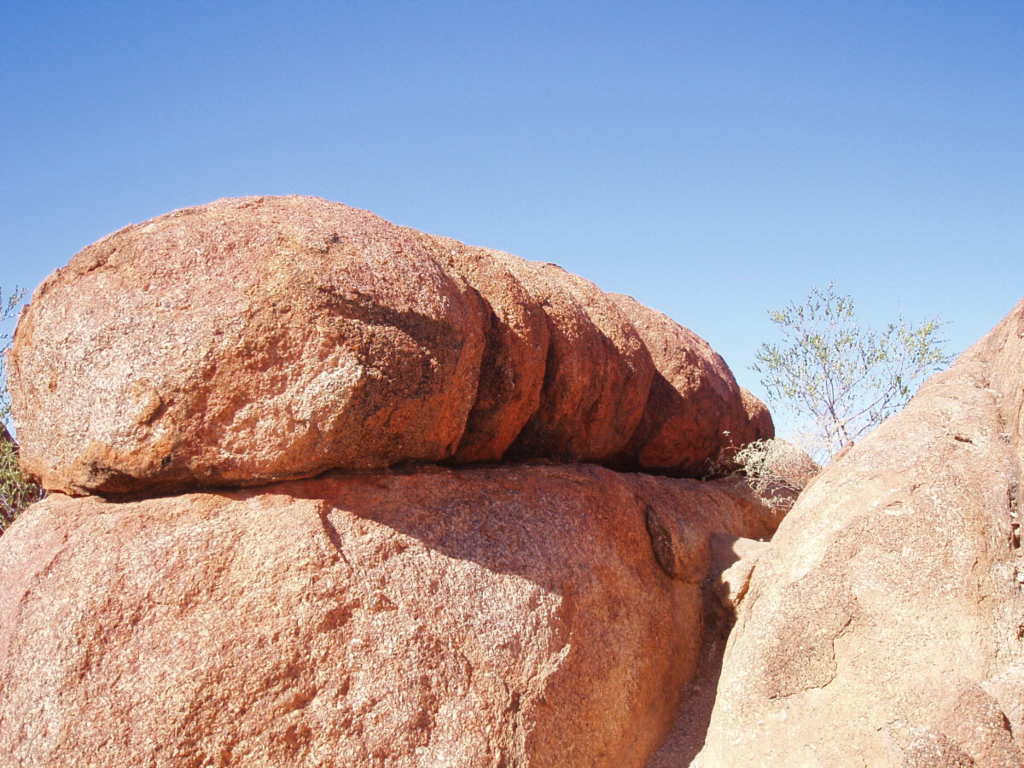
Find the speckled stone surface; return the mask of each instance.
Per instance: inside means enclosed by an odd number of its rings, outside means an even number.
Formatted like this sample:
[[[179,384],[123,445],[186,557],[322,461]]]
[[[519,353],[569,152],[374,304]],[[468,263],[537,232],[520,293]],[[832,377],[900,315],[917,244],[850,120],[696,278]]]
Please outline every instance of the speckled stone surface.
[[[930,378],[908,406],[827,467],[796,503],[756,566],[725,656],[703,759],[705,768],[768,765],[849,766],[953,765],[969,758],[975,766],[1024,765],[1024,606],[1019,485],[1024,459],[1024,301],[991,332],[961,356],[950,370]],[[927,754],[953,762],[925,762]]]
[[[752,411],[725,364],[701,339],[659,313],[605,293],[588,281],[558,268],[396,226],[364,211],[310,197],[226,199],[175,212],[123,229],[86,248],[40,286],[20,318],[9,357],[9,379],[24,469],[49,489],[76,495],[168,492],[207,487],[244,486],[317,475],[325,470],[380,468],[408,462],[527,460],[581,461],[700,477],[724,450],[764,434],[767,411]]]
[[[696,664],[703,636],[700,573],[664,567],[706,547],[713,532],[765,536],[779,522],[772,511],[757,505],[742,485],[622,474],[594,466],[541,466],[343,473],[249,489],[120,502],[52,495],[23,514],[0,540],[0,766],[275,766],[582,766],[626,768],[642,766],[663,738]]]

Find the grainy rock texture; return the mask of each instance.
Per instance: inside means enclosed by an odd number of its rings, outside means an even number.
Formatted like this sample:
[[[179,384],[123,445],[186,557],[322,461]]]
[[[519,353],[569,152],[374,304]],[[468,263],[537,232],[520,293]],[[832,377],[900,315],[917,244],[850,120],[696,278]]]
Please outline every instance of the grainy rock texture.
[[[309,197],[227,199],[172,213],[116,233],[87,248],[41,285],[20,318],[9,360],[14,413],[26,471],[48,489],[73,494],[117,494],[247,485],[312,476],[328,469],[373,469],[412,461],[457,463],[532,458],[593,462],[702,476],[728,443],[754,438],[772,427],[766,411],[738,390],[727,367],[699,337],[628,299],[612,297],[564,270],[393,225],[367,212]],[[659,376],[647,344],[657,346]]]
[[[461,276],[483,298],[488,310],[485,317],[485,345],[476,397],[454,459],[458,462],[500,459],[539,407],[544,383],[550,336],[546,313],[513,274],[512,265],[523,260],[501,252],[468,246],[454,240],[415,233],[424,248],[451,273]]]
[[[639,424],[625,450],[624,464],[628,466],[661,469],[688,476],[698,476],[709,473],[711,464],[740,432],[761,432],[761,425],[752,425],[739,387],[724,360],[701,338],[663,314],[647,307],[628,296],[610,294],[620,311],[632,322],[650,353],[657,371]]]
[[[509,263],[517,277],[547,317],[551,342],[540,405],[510,449],[510,458],[550,457],[561,460],[582,461],[605,461],[622,451],[639,424],[655,372],[651,356],[632,323],[619,311],[612,299],[593,284],[554,265],[516,260]]]
[[[733,436],[732,446],[737,450],[748,443],[757,440],[767,440],[775,437],[775,430],[771,413],[765,404],[747,389],[740,387],[740,392],[743,406],[747,416],[746,422],[739,425],[736,432]]]
[[[260,483],[279,478],[312,475],[333,467],[374,467],[411,459],[441,460],[454,454],[474,400],[484,346],[483,304],[461,279],[449,275],[406,231],[365,212],[311,198],[247,198],[183,210],[122,230],[87,248],[41,285],[20,318],[9,360],[14,409],[24,468],[51,490],[114,492]]]
[[[514,766],[642,767],[664,738],[701,657],[708,578],[722,580],[721,603],[729,617],[750,572],[735,565],[727,578],[717,542],[769,537],[781,519],[737,477],[702,483],[550,461],[588,461],[679,475],[704,475],[744,441],[771,435],[771,417],[703,340],[662,315],[557,268],[392,225],[371,214],[310,197],[228,199],[126,228],[85,249],[37,290],[19,321],[8,365],[23,468],[54,493],[25,512],[0,541],[0,766],[195,768]],[[465,464],[505,459],[545,463],[471,469]]]
[[[701,573],[671,579],[660,563],[676,542],[669,534],[657,558],[649,529],[672,530],[671,520],[686,515],[693,541],[724,527],[734,534],[772,530],[774,518],[734,481],[713,483],[622,475],[590,465],[337,474],[252,489],[116,503],[55,494],[29,509],[0,541],[0,766],[151,766],[155,768],[333,766],[642,766],[666,732],[682,691],[695,667],[701,635]]]
[[[745,596],[750,577],[757,560],[770,546],[769,542],[725,534],[716,534],[711,537],[711,563],[704,585],[705,633],[695,675],[686,688],[669,734],[644,768],[702,768],[698,756],[705,743],[705,737],[715,701],[722,660],[728,636],[735,619],[735,612]]]
[[[721,612],[723,626],[731,627],[735,620],[736,613],[748,590],[751,576],[758,559],[771,548],[770,542],[725,534],[715,534],[710,538],[711,554],[711,566],[708,573],[711,579],[710,590]]]
[[[1024,560],[1020,544],[1019,480],[1024,462],[1024,302],[948,371],[929,380],[907,407],[826,469],[804,493],[757,564],[727,650],[703,760],[704,766],[1019,766],[1024,764],[1024,620]]]
[[[735,476],[706,482],[675,480],[639,473],[617,475],[646,505],[647,523],[655,553],[664,570],[675,578],[699,583],[708,576],[713,563],[712,534],[758,539],[771,538],[786,513],[763,504],[743,479]]]

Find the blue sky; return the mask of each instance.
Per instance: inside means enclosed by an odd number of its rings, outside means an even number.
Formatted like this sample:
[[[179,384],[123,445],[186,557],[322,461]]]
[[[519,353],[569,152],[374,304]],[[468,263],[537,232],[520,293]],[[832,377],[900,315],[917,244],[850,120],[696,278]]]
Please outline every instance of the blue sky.
[[[852,295],[865,324],[883,325],[901,311],[913,320],[942,314],[952,351],[960,352],[994,325],[1024,294],[1024,4],[1017,2],[387,2],[357,3],[95,2],[7,2],[0,19],[0,287],[34,286],[81,248],[113,230],[171,210],[233,195],[303,193],[368,209],[396,223],[554,263],[666,312],[710,341],[730,364],[741,383],[762,394],[750,365],[760,342],[775,338],[767,313],[835,279],[838,290]]]

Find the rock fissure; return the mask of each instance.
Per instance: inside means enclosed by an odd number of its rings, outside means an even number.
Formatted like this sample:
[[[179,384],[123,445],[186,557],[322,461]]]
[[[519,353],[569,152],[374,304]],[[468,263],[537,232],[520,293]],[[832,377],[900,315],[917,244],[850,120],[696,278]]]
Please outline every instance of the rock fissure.
[[[770,415],[705,341],[665,316],[557,268],[397,227],[366,212],[308,197],[221,200],[123,230],[84,250],[36,292],[15,333],[10,372],[25,470],[53,492],[0,538],[0,760],[22,765],[295,766],[549,765],[642,768],[662,739],[699,663],[712,540],[724,534],[740,549],[772,533],[782,516],[759,503],[741,479],[696,480],[731,449],[774,433]],[[730,596],[736,602],[747,592],[734,562]]]

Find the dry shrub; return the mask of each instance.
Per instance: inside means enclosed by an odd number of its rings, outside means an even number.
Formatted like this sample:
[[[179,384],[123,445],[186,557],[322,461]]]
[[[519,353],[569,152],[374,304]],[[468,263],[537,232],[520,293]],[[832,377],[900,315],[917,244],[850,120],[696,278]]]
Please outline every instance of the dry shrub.
[[[747,477],[752,489],[764,503],[773,508],[788,510],[803,490],[820,471],[820,467],[806,451],[782,438],[754,441],[738,451],[732,460]]]

